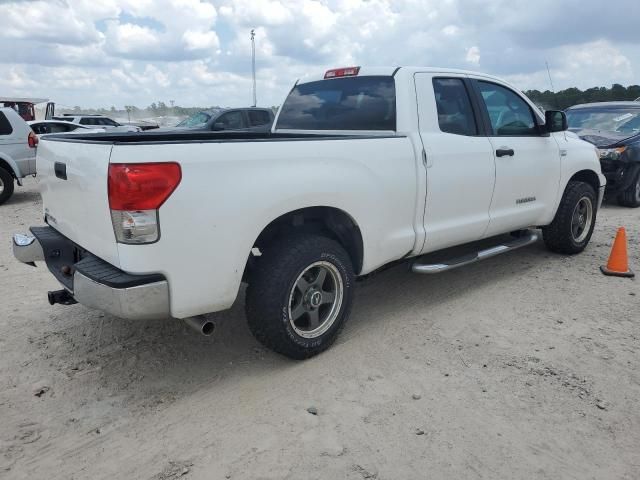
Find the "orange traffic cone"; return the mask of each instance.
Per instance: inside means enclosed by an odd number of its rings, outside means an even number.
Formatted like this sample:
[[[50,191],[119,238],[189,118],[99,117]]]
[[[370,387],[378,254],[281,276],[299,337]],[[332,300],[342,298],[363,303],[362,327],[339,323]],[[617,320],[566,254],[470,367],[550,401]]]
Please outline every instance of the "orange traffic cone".
[[[635,276],[634,272],[630,269],[628,264],[627,247],[626,231],[624,227],[620,227],[617,232],[608,262],[606,266],[601,266],[600,268],[603,274],[613,276],[626,277],[630,278]]]

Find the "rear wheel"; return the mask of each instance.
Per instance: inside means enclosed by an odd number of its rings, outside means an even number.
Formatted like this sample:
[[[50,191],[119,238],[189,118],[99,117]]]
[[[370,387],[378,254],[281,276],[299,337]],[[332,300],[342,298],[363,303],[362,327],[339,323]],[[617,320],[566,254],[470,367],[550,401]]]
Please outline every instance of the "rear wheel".
[[[14,189],[14,181],[13,177],[10,172],[1,167],[0,168],[0,204],[2,204],[8,200],[12,196]]]
[[[619,205],[627,207],[635,208],[640,207],[640,169],[636,174],[634,179],[630,186],[618,196],[617,200]]]
[[[267,347],[290,358],[301,359],[316,355],[331,345],[346,321],[351,309],[354,274],[351,260],[342,246],[333,240],[326,237],[309,234],[297,234],[272,243],[271,247],[265,248],[249,277],[245,306],[249,327],[256,338]]]
[[[597,205],[596,194],[592,186],[584,182],[576,181],[571,181],[567,186],[553,222],[542,229],[544,241],[547,247],[554,252],[566,254],[574,254],[582,252],[590,240],[595,224],[597,212]]]

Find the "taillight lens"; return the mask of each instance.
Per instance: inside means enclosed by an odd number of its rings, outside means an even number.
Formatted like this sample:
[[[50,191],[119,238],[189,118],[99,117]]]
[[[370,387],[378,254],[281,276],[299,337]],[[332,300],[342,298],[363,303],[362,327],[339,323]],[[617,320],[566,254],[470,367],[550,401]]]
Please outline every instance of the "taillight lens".
[[[35,133],[32,130],[28,135],[28,146],[31,148],[36,148],[38,144],[38,140],[39,140]]]
[[[178,163],[141,163],[139,164],[110,164],[108,175],[108,194],[113,226],[117,241],[121,243],[136,244],[151,243],[157,241],[159,237],[159,219],[158,210],[178,186],[181,180],[181,169]]]
[[[181,169],[178,163],[141,163],[139,164],[109,164],[108,183],[109,205],[112,210],[145,210],[158,209],[174,191],[181,181]]]

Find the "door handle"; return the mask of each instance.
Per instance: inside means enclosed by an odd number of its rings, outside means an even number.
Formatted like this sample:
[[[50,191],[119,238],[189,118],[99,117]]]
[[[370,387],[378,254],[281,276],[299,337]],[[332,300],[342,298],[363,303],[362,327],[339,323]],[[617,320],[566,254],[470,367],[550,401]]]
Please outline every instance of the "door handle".
[[[67,180],[66,165],[65,163],[59,162],[55,162],[54,165],[54,172],[56,177],[61,179],[63,180]]]
[[[497,157],[510,156],[514,156],[514,150],[509,148],[501,148],[496,150],[496,155]]]

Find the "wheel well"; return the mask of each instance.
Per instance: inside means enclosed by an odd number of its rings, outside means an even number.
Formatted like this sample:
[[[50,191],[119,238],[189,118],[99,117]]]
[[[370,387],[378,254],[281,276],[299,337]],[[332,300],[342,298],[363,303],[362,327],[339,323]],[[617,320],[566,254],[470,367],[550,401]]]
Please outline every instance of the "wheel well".
[[[350,216],[340,209],[329,207],[309,207],[290,212],[277,218],[264,228],[254,243],[254,247],[258,248],[262,252],[267,250],[270,243],[277,241],[280,236],[296,232],[305,232],[325,235],[335,240],[343,246],[351,258],[355,272],[359,273],[362,267],[363,259],[363,242],[361,232],[358,226]],[[242,279],[244,279],[251,268],[255,257],[250,256]]]
[[[597,194],[600,187],[600,181],[598,175],[592,170],[583,170],[576,173],[571,177],[570,181],[582,181],[591,185],[596,193]]]
[[[5,160],[2,158],[0,158],[0,168],[2,168],[6,170],[11,176],[15,178],[15,173],[13,169],[9,163]]]

